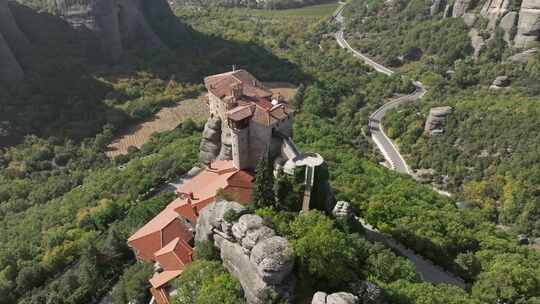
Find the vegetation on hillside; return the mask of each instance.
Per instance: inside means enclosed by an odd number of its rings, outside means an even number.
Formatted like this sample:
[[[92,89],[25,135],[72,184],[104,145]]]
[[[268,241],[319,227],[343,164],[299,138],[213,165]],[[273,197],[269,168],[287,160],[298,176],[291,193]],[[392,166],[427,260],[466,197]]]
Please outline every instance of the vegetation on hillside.
[[[432,181],[457,194],[457,198],[482,208],[492,222],[512,226],[515,232],[540,237],[540,208],[538,202],[538,176],[537,171],[539,138],[534,135],[539,123],[537,95],[540,91],[540,54],[526,63],[510,62],[507,58],[515,52],[507,46],[499,32],[488,44],[477,59],[473,59],[468,30],[461,18],[429,17],[429,4],[419,1],[401,1],[399,5],[383,4],[379,1],[355,0],[350,3],[345,11],[349,36],[355,46],[366,52],[420,80],[429,88],[430,92],[422,102],[410,107],[397,109],[385,117],[384,123],[389,135],[397,141],[413,169],[435,169],[435,175]],[[430,137],[422,130],[430,107],[448,105],[454,107],[454,113],[447,118],[444,126],[445,132],[443,136]],[[512,88],[496,91],[487,91],[495,77],[502,75],[509,76]]]
[[[152,71],[158,65],[170,73],[159,74],[164,84],[175,73],[197,77],[226,70],[232,63],[247,69],[262,79],[287,80],[303,84],[293,102],[297,112],[295,119],[295,140],[303,151],[317,151],[327,160],[331,181],[337,199],[351,201],[356,213],[417,252],[463,277],[472,287],[467,291],[444,285],[437,286],[419,282],[409,262],[380,245],[365,241],[357,227],[337,221],[316,211],[303,215],[285,210],[279,205],[258,210],[259,214],[269,219],[277,232],[290,240],[295,250],[300,288],[299,298],[306,300],[317,290],[332,291],[350,290],[349,281],[367,279],[380,285],[392,303],[493,303],[500,299],[515,303],[538,303],[540,296],[539,254],[517,244],[513,236],[495,228],[490,213],[479,209],[461,210],[455,207],[455,201],[442,197],[408,177],[391,172],[375,164],[379,159],[365,135],[368,115],[396,92],[406,93],[413,89],[409,81],[401,76],[387,77],[376,73],[336,46],[332,33],[337,27],[327,18],[332,12],[320,13],[321,23],[313,16],[294,16],[294,11],[287,11],[291,18],[278,18],[260,11],[210,8],[197,10],[186,8],[177,12],[199,32],[194,48],[181,59],[161,53],[140,57],[141,70]],[[146,301],[147,282],[142,279],[150,270],[133,262],[133,258],[124,246],[126,237],[162,209],[172,197],[157,193],[164,181],[188,170],[196,162],[200,130],[191,124],[157,136],[140,149],[111,161],[102,156],[102,147],[112,133],[111,129],[91,124],[101,134],[79,142],[53,138],[47,140],[31,137],[22,144],[3,151],[0,161],[0,205],[2,211],[0,243],[0,303],[85,303],[104,293],[107,287],[120,280],[112,294],[117,304],[127,300]],[[239,297],[238,283],[216,263],[202,260],[192,264],[190,285],[181,285],[194,293],[197,300],[218,298],[235,303]],[[54,181],[55,176],[65,176],[65,185]],[[162,90],[150,91],[149,97],[160,95]],[[197,253],[205,257],[216,256],[211,253]],[[206,276],[204,268],[217,276]],[[146,85],[139,90],[146,97]],[[63,91],[57,82],[53,88]],[[446,93],[445,85],[438,92]],[[40,190],[41,183],[49,186]]]

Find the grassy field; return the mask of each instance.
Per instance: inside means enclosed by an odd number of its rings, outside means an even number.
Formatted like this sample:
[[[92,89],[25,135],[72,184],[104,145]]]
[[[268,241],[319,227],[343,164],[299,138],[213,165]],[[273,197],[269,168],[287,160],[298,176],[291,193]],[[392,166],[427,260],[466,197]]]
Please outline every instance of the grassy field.
[[[327,16],[332,15],[339,5],[336,1],[335,3],[331,3],[311,6],[300,8],[280,10],[253,9],[235,9],[240,13],[245,15],[262,16],[260,17],[284,18],[295,17],[318,18]]]
[[[129,147],[134,146],[140,148],[143,144],[147,142],[153,133],[168,131],[175,128],[186,119],[190,118],[197,122],[205,122],[208,116],[208,111],[206,103],[200,98],[196,99],[189,99],[178,102],[174,107],[165,107],[148,120],[130,127],[118,137],[109,145],[106,153],[108,157],[114,157],[119,155],[126,154]]]

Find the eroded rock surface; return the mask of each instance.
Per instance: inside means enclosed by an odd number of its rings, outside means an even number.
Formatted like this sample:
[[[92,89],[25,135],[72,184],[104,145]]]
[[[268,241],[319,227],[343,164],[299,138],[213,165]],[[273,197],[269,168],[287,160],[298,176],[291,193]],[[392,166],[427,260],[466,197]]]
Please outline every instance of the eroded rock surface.
[[[514,41],[515,47],[520,48],[525,48],[530,43],[539,40],[540,36],[540,1],[536,0],[523,0],[519,14],[518,30]]]
[[[487,0],[482,7],[481,11],[481,15],[488,19],[488,24],[487,29],[493,30],[496,28],[499,18],[506,14],[508,12],[510,4],[510,0]]]
[[[444,121],[447,115],[451,114],[453,110],[452,107],[446,106],[441,107],[431,108],[426,121],[425,128],[425,132],[431,135],[442,133]]]
[[[268,303],[268,296],[275,293],[284,299],[291,300],[294,294],[295,279],[292,273],[294,265],[294,256],[292,247],[285,238],[276,235],[272,229],[264,225],[262,218],[256,215],[250,214],[241,215],[234,223],[228,223],[224,218],[229,209],[239,214],[245,213],[245,208],[236,202],[221,201],[209,205],[200,212],[196,228],[196,242],[209,240],[214,242],[215,246],[220,249],[221,257],[225,266],[233,276],[239,280],[243,288],[248,304],[263,304]]]
[[[165,19],[174,17],[166,0],[143,1],[139,0],[52,0],[53,10],[75,28],[86,28],[95,34],[101,43],[102,51],[108,58],[114,61],[120,57],[125,49],[136,44],[138,46],[161,47],[165,45],[160,37],[158,31],[153,25],[155,20],[151,20],[158,11],[157,18],[161,18],[160,22],[165,22]]]
[[[17,50],[23,50],[29,47],[29,43],[26,37],[20,30],[10,10],[7,0],[0,0],[0,82],[8,82],[10,83],[22,80],[24,76],[23,70],[15,55]]]
[[[221,120],[218,116],[213,118],[209,118],[206,123],[203,131],[202,138],[200,145],[200,152],[199,157],[200,161],[206,164],[218,157],[221,147]]]
[[[452,12],[452,16],[455,17],[460,17],[462,16],[475,5],[475,0],[456,0],[453,6]]]

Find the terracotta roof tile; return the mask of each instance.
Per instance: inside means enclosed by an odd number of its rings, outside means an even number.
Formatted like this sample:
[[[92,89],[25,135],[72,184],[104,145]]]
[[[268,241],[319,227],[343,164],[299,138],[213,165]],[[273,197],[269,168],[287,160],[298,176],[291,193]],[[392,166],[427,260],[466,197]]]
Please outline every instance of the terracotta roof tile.
[[[128,241],[132,241],[138,239],[155,232],[162,230],[179,216],[173,209],[166,208],[131,236],[129,237]]]
[[[166,284],[172,280],[180,275],[183,271],[181,270],[171,270],[169,271],[164,271],[160,273],[155,273],[153,277],[149,280],[153,288],[158,288]]]
[[[242,106],[239,106],[227,112],[227,114],[228,118],[235,121],[239,121],[247,118],[252,116],[253,112],[252,106],[250,105],[246,105]]]

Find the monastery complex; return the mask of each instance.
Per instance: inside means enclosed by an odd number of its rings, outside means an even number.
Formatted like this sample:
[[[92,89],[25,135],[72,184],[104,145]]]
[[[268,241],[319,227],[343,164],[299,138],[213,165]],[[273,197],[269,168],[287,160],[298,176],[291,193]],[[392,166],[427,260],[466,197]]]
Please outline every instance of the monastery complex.
[[[206,99],[210,113],[201,144],[201,160],[205,165],[204,169],[191,179],[176,189],[177,198],[155,217],[128,239],[128,243],[139,260],[155,264],[156,271],[150,282],[152,286],[151,292],[157,304],[169,304],[170,282],[181,274],[185,266],[192,262],[195,226],[201,210],[214,201],[221,191],[232,196],[241,204],[248,204],[251,200],[251,192],[256,164],[266,153],[270,159],[274,161],[275,168],[281,168],[291,175],[296,168],[305,168],[306,176],[303,209],[308,210],[313,185],[315,168],[323,164],[322,158],[316,154],[300,154],[292,140],[293,111],[283,96],[275,95],[246,70],[235,70],[231,72],[206,77],[204,82],[208,91]],[[211,138],[211,144],[204,143]]]

